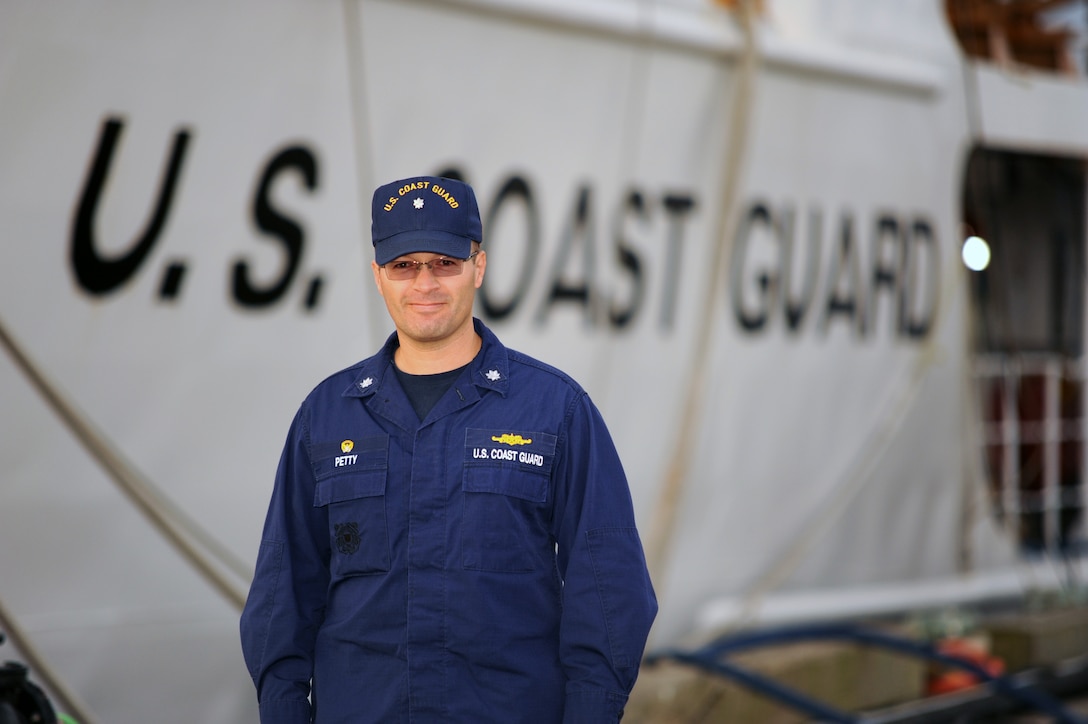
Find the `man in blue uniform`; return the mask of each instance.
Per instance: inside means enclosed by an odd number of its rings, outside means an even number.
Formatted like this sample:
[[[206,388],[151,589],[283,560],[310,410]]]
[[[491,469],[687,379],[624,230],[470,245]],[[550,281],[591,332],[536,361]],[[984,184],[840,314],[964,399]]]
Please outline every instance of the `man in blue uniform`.
[[[241,630],[244,655],[257,689],[262,723],[461,722],[604,723],[620,720],[657,607],[635,523],[627,481],[604,421],[584,390],[564,373],[504,346],[471,312],[486,269],[480,217],[472,188],[455,180],[419,176],[378,187],[372,205],[373,275],[396,329],[378,354],[324,380],[304,400],[293,421],[278,469]]]

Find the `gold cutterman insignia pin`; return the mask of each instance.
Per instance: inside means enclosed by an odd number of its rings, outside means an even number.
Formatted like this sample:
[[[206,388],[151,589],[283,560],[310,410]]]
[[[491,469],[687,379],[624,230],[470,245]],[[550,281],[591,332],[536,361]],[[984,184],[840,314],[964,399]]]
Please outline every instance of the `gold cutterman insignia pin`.
[[[509,445],[524,445],[532,443],[532,440],[524,438],[520,435],[507,433],[500,436],[492,436],[491,439],[496,442]]]

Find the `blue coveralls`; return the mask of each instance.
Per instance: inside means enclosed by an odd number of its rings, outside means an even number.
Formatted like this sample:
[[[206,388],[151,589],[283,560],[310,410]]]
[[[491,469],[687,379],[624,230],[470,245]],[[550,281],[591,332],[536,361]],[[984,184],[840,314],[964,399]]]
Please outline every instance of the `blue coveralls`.
[[[421,423],[394,374],[395,333],[378,354],[323,381],[303,402],[292,424],[277,473],[249,597],[241,619],[242,650],[257,688],[262,723],[403,722],[601,723],[618,721],[633,684],[657,605],[634,520],[631,497],[618,455],[600,414],[581,387],[562,372],[506,347],[477,319],[482,349]]]

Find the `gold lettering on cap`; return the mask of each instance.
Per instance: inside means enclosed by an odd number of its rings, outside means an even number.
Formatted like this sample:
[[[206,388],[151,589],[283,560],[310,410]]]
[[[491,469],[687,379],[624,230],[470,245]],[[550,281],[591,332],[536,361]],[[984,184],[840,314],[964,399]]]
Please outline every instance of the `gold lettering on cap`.
[[[430,181],[418,181],[403,185],[398,192],[400,196],[402,196],[413,191],[417,191],[426,190],[430,185]]]
[[[430,190],[446,201],[451,208],[455,209],[459,207],[459,203],[447,190],[440,186],[434,185]]]

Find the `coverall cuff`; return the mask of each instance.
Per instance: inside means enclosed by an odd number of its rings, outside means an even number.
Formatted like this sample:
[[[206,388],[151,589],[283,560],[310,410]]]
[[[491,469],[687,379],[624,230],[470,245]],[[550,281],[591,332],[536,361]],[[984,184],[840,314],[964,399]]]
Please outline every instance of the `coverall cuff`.
[[[261,701],[259,705],[260,724],[310,724],[311,718],[311,710],[309,700],[298,700],[282,699],[280,700]]]
[[[600,689],[590,689],[580,688],[573,690],[568,686],[566,696],[563,724],[611,724],[620,721],[627,696]]]

